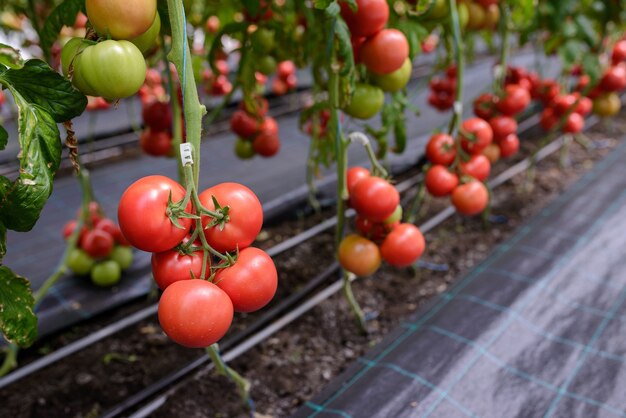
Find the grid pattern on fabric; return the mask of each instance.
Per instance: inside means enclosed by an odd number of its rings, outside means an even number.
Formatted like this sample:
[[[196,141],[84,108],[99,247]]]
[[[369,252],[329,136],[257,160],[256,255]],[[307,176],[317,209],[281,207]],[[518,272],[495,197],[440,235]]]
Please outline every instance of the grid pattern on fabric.
[[[319,395],[296,412],[296,417],[483,417],[626,417],[626,236],[626,179],[623,169],[626,146],[622,145],[592,171],[516,232],[514,236],[497,248],[491,256],[430,305],[402,324],[399,329],[335,380]]]

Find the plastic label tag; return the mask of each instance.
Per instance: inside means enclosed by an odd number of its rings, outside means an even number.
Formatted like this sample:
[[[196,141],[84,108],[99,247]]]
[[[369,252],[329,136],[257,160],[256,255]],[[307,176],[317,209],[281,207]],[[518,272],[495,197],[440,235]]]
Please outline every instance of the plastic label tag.
[[[192,147],[191,143],[183,143],[181,144],[180,145],[180,152],[181,162],[183,166],[189,164],[193,165]]]
[[[454,112],[457,114],[461,115],[463,112],[463,103],[459,101],[455,101],[454,104]]]

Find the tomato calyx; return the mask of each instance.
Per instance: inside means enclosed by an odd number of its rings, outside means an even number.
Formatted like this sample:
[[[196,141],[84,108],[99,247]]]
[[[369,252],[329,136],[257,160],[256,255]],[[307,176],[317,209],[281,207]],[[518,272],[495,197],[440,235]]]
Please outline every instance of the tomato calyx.
[[[226,223],[230,221],[229,213],[230,209],[229,205],[222,207],[219,203],[216,197],[212,195],[211,197],[215,208],[214,212],[204,208],[200,208],[201,212],[212,217],[211,222],[203,229],[208,229],[213,227],[217,227],[221,232],[224,228]]]
[[[179,219],[182,218],[192,219],[196,220],[201,218],[199,216],[191,213],[186,212],[185,208],[187,207],[189,200],[188,195],[191,193],[188,191],[185,197],[181,201],[175,202],[172,201],[172,194],[170,190],[168,198],[166,213],[168,217],[174,226],[180,229],[187,229],[179,223]]]

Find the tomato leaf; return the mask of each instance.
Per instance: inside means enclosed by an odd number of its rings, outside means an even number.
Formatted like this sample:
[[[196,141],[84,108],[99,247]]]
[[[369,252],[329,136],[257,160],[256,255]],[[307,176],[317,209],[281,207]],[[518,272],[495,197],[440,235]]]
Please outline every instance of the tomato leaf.
[[[314,0],[314,7],[321,10],[326,9],[332,4],[335,3],[335,0]]]
[[[579,32],[590,47],[594,47],[600,43],[600,40],[595,30],[591,21],[587,16],[581,14],[577,14],[575,18],[575,22]]]
[[[593,87],[599,80],[602,74],[602,69],[598,54],[584,54],[582,61],[582,67],[585,74],[589,75],[590,79],[590,83]]]
[[[22,69],[8,69],[0,73],[0,82],[9,85],[14,93],[17,92],[26,103],[40,106],[42,110],[50,114],[55,121],[59,123],[69,120],[81,114],[87,105],[87,98],[72,86],[70,82],[48,66],[45,62],[35,59],[27,61]]]
[[[5,266],[0,266],[0,329],[8,341],[16,344],[22,347],[28,347],[34,342],[37,336],[37,318],[33,311],[34,307],[34,299],[30,289],[30,282],[26,279],[17,275]]]
[[[2,263],[3,258],[6,253],[7,249],[6,245],[7,231],[5,227],[0,222],[0,266]]]
[[[84,11],[84,0],[65,0],[58,5],[46,19],[40,35],[41,37],[40,41],[42,50],[49,50],[57,38],[63,26],[73,26],[77,15],[80,11]]]
[[[8,134],[6,130],[5,130],[3,126],[0,126],[0,150],[3,150],[6,146],[8,143]]]
[[[8,45],[0,43],[0,64],[10,68],[17,69],[23,67],[24,63],[19,51]]]

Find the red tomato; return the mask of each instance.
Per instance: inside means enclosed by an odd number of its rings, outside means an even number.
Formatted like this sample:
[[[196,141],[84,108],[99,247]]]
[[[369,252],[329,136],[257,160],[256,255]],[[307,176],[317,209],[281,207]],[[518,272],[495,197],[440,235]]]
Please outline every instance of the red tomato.
[[[286,83],[282,79],[278,78],[274,78],[272,82],[272,91],[274,95],[280,96],[286,94],[288,90],[288,87]]]
[[[495,104],[497,101],[497,97],[490,93],[481,94],[474,102],[473,105],[474,112],[476,116],[482,119],[489,120],[494,116],[495,110]]]
[[[140,137],[139,142],[141,149],[147,154],[153,156],[169,156],[172,152],[172,138],[170,133],[166,131],[155,132],[148,128],[145,129]]]
[[[276,292],[278,281],[277,271],[274,263],[267,253],[257,248],[250,247],[240,251],[235,264],[217,271],[214,282],[221,289],[229,296],[236,312],[252,312],[261,309],[271,301]]]
[[[516,120],[508,116],[497,116],[489,120],[489,123],[492,128],[494,140],[504,139],[509,135],[517,132],[518,125]]]
[[[511,134],[502,140],[498,141],[497,145],[500,149],[500,154],[503,158],[507,158],[514,155],[518,152],[520,144],[518,136],[515,134]]]
[[[563,132],[568,133],[574,133],[572,134],[578,133],[582,131],[584,127],[584,117],[577,113],[571,113],[568,117],[566,122],[563,128]]]
[[[452,203],[458,212],[464,215],[472,216],[481,213],[487,206],[489,195],[487,188],[482,182],[475,180],[459,186],[452,192],[451,199]]]
[[[130,244],[141,250],[149,252],[160,252],[168,250],[176,246],[188,233],[192,224],[192,220],[188,218],[180,218],[178,221],[182,228],[175,226],[167,215],[169,197],[174,202],[182,201],[186,191],[180,184],[169,178],[158,175],[154,175],[141,178],[127,188],[120,200],[118,211],[118,220],[121,231]],[[185,210],[189,213],[193,210],[190,202]]]
[[[348,26],[353,37],[369,37],[375,34],[384,28],[387,22],[389,15],[389,7],[386,0],[356,0],[358,8],[356,12],[352,11],[348,4],[343,2],[341,4],[341,14],[343,18]]]
[[[121,232],[119,228],[115,222],[108,218],[102,218],[94,225],[94,229],[102,230],[110,234],[114,239]]]
[[[586,89],[589,84],[591,81],[590,77],[587,75],[581,75],[574,89],[576,91],[581,92]]]
[[[626,87],[626,65],[620,64],[609,68],[600,81],[599,87],[606,92],[616,92],[622,90]]]
[[[456,149],[454,139],[449,135],[442,133],[438,133],[431,137],[426,147],[426,156],[431,163],[449,166],[453,162],[456,156]]]
[[[619,40],[614,46],[612,52],[612,61],[614,65],[624,61],[626,60],[626,40]]]
[[[164,290],[173,283],[179,281],[184,280],[199,279],[202,273],[203,251],[197,251],[189,255],[181,253],[177,249],[173,249],[158,253],[153,253],[151,259],[151,265],[154,280],[161,290]],[[206,267],[206,277],[210,276],[210,256]]]
[[[583,116],[585,116],[591,113],[593,106],[593,102],[590,98],[586,97],[581,97],[577,106],[575,110],[575,112]]]
[[[114,240],[111,234],[103,230],[95,229],[86,232],[81,242],[82,249],[90,256],[94,258],[103,258],[108,256],[113,249],[114,244]]]
[[[381,222],[393,214],[400,201],[400,197],[396,188],[387,181],[379,177],[373,177],[362,178],[352,189],[350,200],[351,206],[361,215],[372,221]]]
[[[230,126],[232,131],[236,134],[244,138],[250,138],[254,136],[259,132],[261,125],[260,121],[253,116],[242,110],[237,110],[232,114],[230,121]]]
[[[378,246],[373,242],[356,234],[352,234],[345,237],[340,244],[338,251],[338,256],[339,262],[343,268],[359,277],[364,277],[373,274],[380,267],[381,261],[381,255]]]
[[[363,167],[352,167],[347,170],[347,189],[350,194],[354,186],[362,179],[370,177],[370,171]]]
[[[255,115],[259,117],[265,117],[269,109],[269,103],[267,99],[262,96],[255,96],[249,102],[245,100],[241,101],[240,104],[239,109],[246,111],[249,115]]]
[[[462,148],[467,152],[471,154],[480,154],[484,148],[492,142],[493,138],[493,131],[489,123],[482,119],[478,118],[471,118],[464,121],[460,129],[460,139]]]
[[[397,226],[387,235],[380,248],[382,258],[389,264],[396,267],[407,267],[415,263],[421,256],[425,248],[425,241],[423,236],[419,229],[413,224],[404,223]]]
[[[385,238],[385,237],[393,228],[399,224],[399,220],[391,223],[379,222],[374,222],[367,219],[358,215],[357,215],[355,219],[355,226],[358,231],[365,237],[375,242],[378,242]]]
[[[165,333],[175,342],[188,348],[201,348],[210,346],[221,339],[226,333],[231,325],[234,313],[232,302],[226,293],[214,284],[204,280],[182,280],[171,284],[163,293],[159,302],[158,313],[159,322]]]
[[[544,79],[538,89],[538,95],[542,102],[546,105],[552,102],[555,97],[560,93],[560,85],[555,80],[549,79]]]
[[[541,115],[540,124],[543,129],[547,131],[551,130],[557,125],[558,121],[558,117],[554,114],[554,110],[551,108],[545,108]]]
[[[255,152],[263,157],[269,157],[273,156],[279,152],[280,146],[280,141],[278,135],[269,133],[262,132],[253,140],[253,148]]]
[[[296,70],[296,67],[293,61],[287,60],[288,61],[283,61],[278,64],[276,73],[278,77],[282,79],[282,80],[286,80],[288,76],[295,74]]]
[[[216,198],[222,208],[229,207],[228,220],[221,231],[219,225],[206,228],[212,222],[213,218],[208,216],[202,216],[202,222],[205,236],[209,244],[218,251],[222,252],[227,251],[242,250],[251,245],[261,230],[263,219],[263,213],[261,204],[254,192],[242,184],[228,182],[219,184],[203,191],[199,196],[202,205],[209,210],[215,210],[212,195]]]
[[[409,52],[409,45],[407,40],[403,33],[395,29],[384,29],[367,39],[362,46],[359,55],[360,60],[364,63],[368,70],[375,74],[389,74],[401,68],[408,56]]]
[[[467,162],[461,162],[459,166],[460,170],[462,174],[468,175],[480,181],[483,181],[487,179],[490,173],[491,165],[488,158],[480,153],[476,155],[472,155]]]
[[[99,222],[102,218],[102,211],[99,204],[95,201],[90,201],[88,207],[88,219],[85,219],[85,222],[88,224],[94,225]],[[76,213],[77,218],[82,216],[82,208],[79,208]]]
[[[459,183],[459,180],[456,174],[452,173],[448,168],[442,165],[433,165],[427,172],[425,178],[425,186],[430,194],[436,197],[440,197],[449,195]]]
[[[499,146],[495,143],[491,143],[483,150],[482,155],[486,156],[492,165],[500,159],[501,153]]]
[[[505,94],[496,104],[496,109],[505,115],[510,116],[516,115],[525,109],[530,104],[531,98],[530,94],[528,90],[518,85],[507,85],[505,88]]]
[[[574,105],[578,99],[576,95],[572,94],[568,94],[564,95],[559,95],[555,97],[551,106],[554,110],[554,114],[559,117],[565,115]]]
[[[360,63],[360,50],[362,45],[366,40],[366,38],[362,37],[353,37],[355,36],[351,37],[351,42],[353,51],[354,61],[356,64]]]
[[[63,237],[67,240],[74,231],[77,225],[77,221],[75,220],[69,220],[65,225],[63,229]],[[84,234],[88,231],[87,227],[83,225],[79,234],[78,241],[76,242],[80,243],[84,237]]]
[[[169,103],[157,100],[153,100],[145,105],[142,111],[142,117],[145,125],[153,131],[163,131],[171,129],[172,123],[171,109]]]

